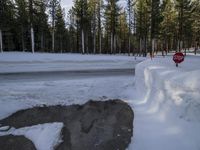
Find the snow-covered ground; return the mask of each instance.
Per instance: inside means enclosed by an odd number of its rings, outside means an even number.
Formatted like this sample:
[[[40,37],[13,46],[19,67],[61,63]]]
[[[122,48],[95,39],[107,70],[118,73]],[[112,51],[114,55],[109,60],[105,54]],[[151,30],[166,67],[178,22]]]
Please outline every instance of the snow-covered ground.
[[[36,54],[28,53],[12,52],[6,53],[0,53],[0,73],[5,73],[24,72],[28,72],[49,71],[68,71],[81,70],[102,69],[111,69],[130,68],[134,68],[137,63],[145,59],[143,58],[139,58],[135,59],[134,57],[123,56],[119,55],[118,56],[110,55],[93,55],[71,54],[60,54],[38,53],[34,53]]]
[[[130,100],[130,104],[133,106],[135,113],[134,132],[134,136],[133,141],[129,149],[140,150],[170,150],[199,150],[200,148],[200,96],[200,57],[187,56],[184,61],[177,69],[173,62],[171,57],[161,58],[156,58],[152,60],[148,60],[141,63],[136,67],[136,75],[135,80],[136,84],[135,88],[136,92],[133,96],[133,100]]]
[[[38,105],[52,105],[61,104],[65,105],[74,104],[80,104],[84,103],[90,99],[96,100],[121,99],[127,102],[132,106],[135,113],[134,128],[134,136],[128,150],[199,150],[200,148],[200,97],[200,57],[191,56],[187,56],[182,64],[177,69],[172,60],[172,56],[162,58],[155,58],[152,60],[147,60],[141,63],[136,66],[136,76],[102,77],[52,81],[36,81],[26,82],[22,79],[14,83],[11,82],[7,83],[0,81],[0,119],[1,119],[21,109],[29,108]],[[0,55],[0,62],[3,64],[0,68],[1,72],[10,72],[10,66],[7,71],[5,65],[12,63],[16,69],[15,71],[30,71],[25,68],[20,69],[19,64],[28,62],[33,65],[36,71],[40,71],[35,64],[49,63],[45,66],[50,66],[55,63],[62,62],[66,65],[69,63],[81,65],[87,62],[89,67],[96,67],[102,61],[101,67],[114,67],[127,68],[127,63],[131,69],[137,63],[142,60],[137,58],[137,62],[134,59],[134,57],[120,56],[99,56],[89,55],[67,54],[61,55],[55,54],[37,54],[37,55],[17,53],[5,53]],[[60,130],[57,126],[57,134]],[[114,65],[115,63],[120,65]],[[3,65],[4,69],[1,68]]]

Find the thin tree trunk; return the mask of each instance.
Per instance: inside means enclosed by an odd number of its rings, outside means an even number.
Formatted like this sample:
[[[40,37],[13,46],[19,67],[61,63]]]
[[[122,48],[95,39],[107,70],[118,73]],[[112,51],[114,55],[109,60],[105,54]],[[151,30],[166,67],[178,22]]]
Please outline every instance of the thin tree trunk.
[[[93,46],[94,44],[93,53],[96,54],[96,30],[94,30],[94,41],[93,41],[94,43]]]
[[[44,36],[42,31],[41,38],[41,45],[40,46],[42,51],[44,51]]]
[[[142,50],[143,48],[142,47],[143,43],[142,45],[143,41],[141,37],[140,39],[140,43],[139,50],[140,48],[139,56],[141,56]]]
[[[128,51],[128,55],[130,56],[131,47],[130,34],[129,35],[129,39],[128,40],[129,44]]]
[[[51,11],[52,15],[52,51],[55,52],[55,9],[56,5],[54,1],[52,1],[52,13]]]
[[[155,39],[153,37],[152,42],[152,56],[154,56],[155,48]]]
[[[60,34],[60,48],[62,54],[63,52],[63,45],[62,36]]]
[[[116,35],[114,35],[114,40],[113,38],[114,42],[114,54],[116,54]]]
[[[32,24],[31,25],[31,43],[32,53],[36,52],[35,51],[35,47],[34,38],[34,30]]]
[[[113,51],[113,33],[111,33],[111,52],[110,52],[112,55]]]
[[[101,55],[102,51],[101,40],[101,0],[99,0],[98,7],[98,35],[99,41],[98,39],[99,45],[98,43],[99,48],[99,52]]]
[[[100,31],[99,38],[99,52],[101,55],[102,51],[101,38],[101,33]]]
[[[130,11],[131,7],[131,3],[130,0],[128,0],[129,14],[129,27],[128,40],[128,54],[130,57],[131,45],[130,37],[131,33],[131,18],[130,20],[131,13],[131,9]]]
[[[25,48],[24,37],[24,31],[22,26],[21,28],[21,34],[22,32],[21,38],[22,42],[21,40],[22,44],[22,48],[23,52],[25,52]]]
[[[55,52],[55,35],[54,28],[53,26],[52,37],[52,51]]]
[[[85,51],[85,45],[84,36],[84,32],[82,28],[81,32],[82,36],[82,52],[84,55]]]
[[[0,48],[1,54],[3,51],[3,43],[2,34],[2,30],[0,28]]]

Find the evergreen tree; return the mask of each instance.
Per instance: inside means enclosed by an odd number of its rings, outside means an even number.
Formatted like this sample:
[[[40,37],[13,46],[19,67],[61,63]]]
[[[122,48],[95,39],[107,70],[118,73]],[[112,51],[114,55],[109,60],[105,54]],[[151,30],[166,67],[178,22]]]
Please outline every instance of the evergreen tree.
[[[28,31],[28,24],[29,26],[28,21],[29,21],[28,8],[28,2],[24,0],[17,0],[15,1],[16,3],[16,7],[17,11],[16,14],[17,18],[16,18],[20,28],[19,32],[20,36],[19,34],[20,38],[18,39],[21,39],[21,47],[24,52],[27,48],[27,42],[26,38],[27,40],[26,34]]]
[[[76,17],[77,31],[77,35],[78,33],[78,29],[81,33],[81,51],[83,55],[87,49],[88,52],[88,48],[86,49],[85,50],[85,45],[87,42],[88,41],[84,39],[87,39],[87,35],[88,23],[88,4],[87,0],[75,0],[74,3],[73,11],[74,11]],[[79,37],[79,35],[76,36]],[[79,41],[78,39],[77,41]],[[79,44],[78,42],[77,44]]]
[[[139,54],[141,55],[142,54],[145,56],[147,53],[147,48],[148,38],[150,27],[150,17],[151,13],[150,15],[151,10],[150,3],[145,0],[138,0],[136,4],[136,33],[138,38],[139,52],[140,50]]]
[[[152,0],[151,3],[151,53],[153,54],[154,52],[157,48],[157,40],[159,32],[159,25],[161,20],[160,19],[160,0]]]
[[[162,11],[162,16],[161,29],[161,40],[163,40],[163,49],[167,52],[168,52],[170,48],[171,50],[174,44],[173,43],[174,40],[172,39],[178,34],[177,32],[178,28],[177,23],[177,14],[174,8],[174,5],[172,1],[170,0],[165,0],[164,2],[163,0]]]
[[[119,37],[117,42],[119,46],[119,53],[123,52],[124,53],[128,52],[129,56],[130,55],[129,46],[129,26],[127,22],[127,16],[125,10],[120,14],[119,19],[119,25],[117,29],[118,29]]]
[[[51,28],[52,38],[52,51],[55,52],[55,24],[56,10],[59,4],[60,4],[60,0],[50,0],[49,3],[50,10],[51,20],[51,26],[52,30]]]
[[[63,40],[65,36],[66,32],[65,25],[64,16],[64,12],[59,4],[58,7],[56,11],[55,22],[56,37],[57,41],[56,39],[57,43],[56,44],[58,48],[61,53],[63,52],[63,46],[64,42]],[[67,42],[66,40],[65,42]]]
[[[195,0],[194,2],[193,0],[192,7],[192,13],[193,11],[192,15],[192,19],[191,17],[192,21],[192,27],[193,35],[194,39],[193,37],[194,42],[193,42],[195,47],[195,51],[194,51],[196,55],[196,52],[199,47],[200,49],[200,2],[199,0]]]
[[[184,46],[184,37],[185,39],[188,32],[189,34],[188,29],[189,28],[191,28],[190,23],[191,7],[191,0],[175,0],[176,9],[178,13],[178,32],[179,30],[178,37],[178,50],[181,51],[181,50]]]
[[[110,33],[110,53],[113,54],[111,53],[116,53],[116,30],[119,22],[118,21],[118,20],[120,13],[119,13],[121,8],[118,5],[118,1],[120,0],[106,0],[107,4],[106,5],[105,15],[107,30],[108,28],[107,32]]]
[[[47,10],[47,1],[45,0],[39,0],[41,1],[37,1],[36,6],[37,4],[37,9],[34,23],[36,28],[37,28],[37,42],[38,40],[37,45],[38,45],[37,48],[38,49],[41,51],[46,51],[48,48],[49,50],[48,45],[48,40],[50,37],[50,30],[48,22],[48,15],[46,14]]]
[[[13,43],[11,44],[11,39],[12,41],[13,37],[8,37],[9,35],[7,35],[7,40],[6,38],[4,41],[3,37],[6,37],[3,33],[9,33],[7,32],[11,33],[11,35],[10,36],[12,36],[11,29],[12,31],[13,27],[14,23],[15,25],[14,20],[14,6],[13,2],[12,2],[9,0],[1,0],[0,3],[0,51],[3,52],[3,49],[12,45],[13,45]],[[7,42],[7,44],[4,43]],[[4,44],[5,46],[5,48],[4,48]]]

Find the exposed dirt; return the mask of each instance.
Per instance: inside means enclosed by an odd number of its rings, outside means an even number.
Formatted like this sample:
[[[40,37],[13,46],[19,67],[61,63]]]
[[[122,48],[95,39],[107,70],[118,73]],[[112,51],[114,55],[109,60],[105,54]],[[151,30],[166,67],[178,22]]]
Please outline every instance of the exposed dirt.
[[[60,106],[40,107],[36,107],[31,109],[23,110],[17,112],[9,117],[4,119],[0,121],[1,126],[9,126],[17,128],[31,126],[39,124],[55,122],[64,122],[64,127],[62,130],[62,136],[63,142],[54,149],[57,150],[125,150],[128,146],[131,141],[133,130],[133,122],[134,114],[130,106],[124,102],[120,100],[110,100],[105,102],[99,101],[90,101],[83,105]],[[0,147],[2,147],[3,141],[2,143],[2,136],[0,139]],[[11,149],[14,150],[23,149],[16,146],[16,149]],[[26,150],[28,150],[32,147],[27,146]],[[12,140],[16,140],[14,136]],[[10,146],[11,145],[13,147],[11,142]]]
[[[0,135],[0,149],[3,150],[36,150],[36,149],[33,143],[29,140],[23,136],[17,136],[10,135],[6,136],[2,136],[2,138]]]

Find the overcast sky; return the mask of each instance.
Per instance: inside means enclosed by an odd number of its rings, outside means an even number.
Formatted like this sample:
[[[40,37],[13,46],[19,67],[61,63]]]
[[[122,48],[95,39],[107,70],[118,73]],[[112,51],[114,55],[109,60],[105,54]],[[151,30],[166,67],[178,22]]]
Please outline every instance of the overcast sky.
[[[68,10],[72,7],[73,3],[73,0],[61,0],[61,3],[62,7],[66,9],[66,12],[68,12]]]
[[[64,9],[65,7],[66,15],[67,15],[68,10],[71,8],[73,4],[73,0],[61,0],[61,4]],[[119,0],[120,5],[125,5],[125,0]]]

